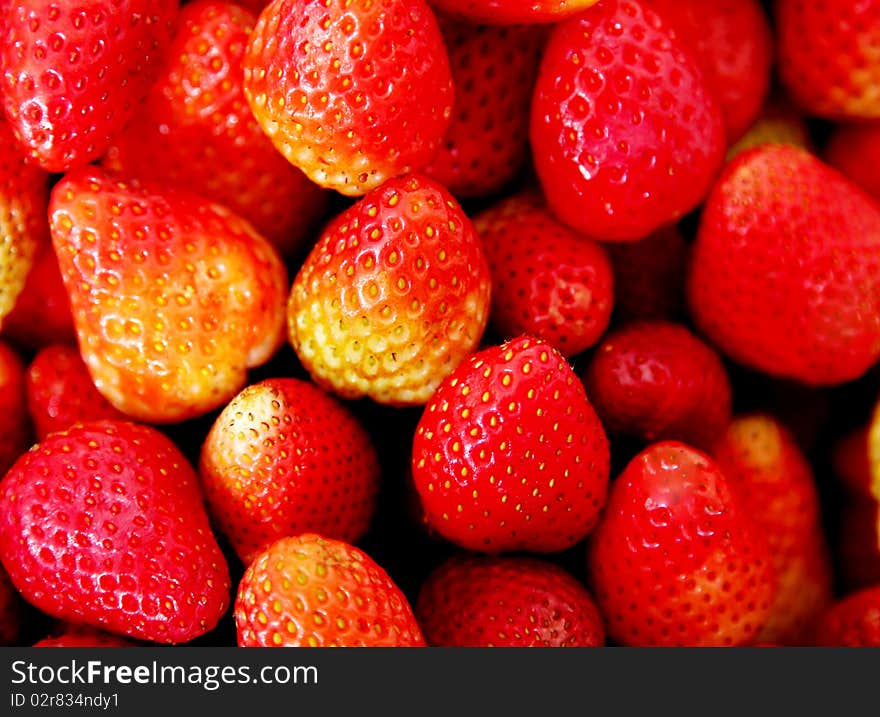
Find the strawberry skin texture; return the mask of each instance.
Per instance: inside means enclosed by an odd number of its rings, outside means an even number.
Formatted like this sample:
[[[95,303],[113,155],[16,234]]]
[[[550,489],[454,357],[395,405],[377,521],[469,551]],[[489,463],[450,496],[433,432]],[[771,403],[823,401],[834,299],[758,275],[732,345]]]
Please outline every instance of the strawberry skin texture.
[[[880,208],[867,194],[809,153],[793,146],[765,145],[739,155],[728,164],[706,202],[695,241],[687,284],[690,313],[701,332],[728,356],[751,369],[815,386],[833,385],[858,378],[880,358]]]
[[[603,0],[582,13],[554,25],[542,59],[532,103],[530,135],[534,165],[550,207],[563,222],[596,239],[620,241],[641,239],[689,212],[703,200],[723,160],[725,137],[721,111],[694,59],[655,12],[638,0]]]
[[[589,580],[606,623],[609,636],[620,644],[634,646],[731,646],[751,643],[769,615],[776,588],[769,547],[746,512],[739,507],[716,463],[706,454],[678,441],[666,441],[652,444],[635,456],[612,485],[602,520],[591,537],[588,549]]]
[[[795,101],[810,114],[830,119],[861,119],[880,118],[880,4],[877,0],[843,3],[827,3],[820,0],[776,0],[774,7],[778,74],[782,82]]]
[[[239,647],[424,647],[425,642],[411,606],[403,593],[381,566],[359,549],[345,542],[310,533],[279,539],[257,556],[247,568],[239,584],[234,613]]]
[[[833,604],[823,613],[816,627],[815,643],[820,646],[863,647],[880,647],[880,587],[875,585],[848,594]]]
[[[192,194],[153,184],[115,178],[96,168],[83,168],[67,174],[53,189],[50,211],[53,242],[72,307],[80,350],[99,392],[117,409],[142,422],[168,423],[192,418],[225,404],[245,385],[248,369],[267,362],[284,341],[284,308],[288,287],[286,270],[276,250],[245,221],[225,208]]]
[[[145,111],[116,139],[101,162],[104,167],[117,173],[176,184],[226,206],[251,222],[256,230],[275,244],[283,254],[290,255],[301,245],[326,207],[326,193],[311,182],[276,150],[257,122],[244,97],[242,60],[256,17],[231,3],[202,0],[184,6],[179,15],[176,33],[167,54],[168,58],[147,97]]]
[[[876,199],[880,199],[880,181],[874,169],[880,162],[880,122],[840,124],[835,127],[823,149],[824,160],[829,164],[858,185]]]
[[[31,439],[32,429],[28,415],[26,389],[26,367],[20,355],[6,341],[0,341],[0,479],[19,456],[29,448]]]
[[[295,277],[288,301],[288,332],[290,343],[316,383],[346,399],[366,396],[380,403],[403,406],[425,404],[438,384],[477,346],[485,330],[490,308],[491,280],[485,254],[473,224],[447,190],[435,181],[417,174],[392,179],[369,193],[330,222]]]
[[[343,404],[306,381],[289,378],[270,379],[248,386],[226,406],[213,425],[202,447],[199,472],[208,508],[220,531],[225,534],[245,565],[277,539],[311,531],[352,543],[362,538],[374,516],[381,468],[369,434]]]
[[[706,449],[722,434],[731,419],[732,389],[725,367],[716,352],[682,325],[664,321],[645,321],[624,326],[606,335],[591,358],[584,375],[587,392],[602,422],[610,432],[635,436],[650,442],[668,439],[675,439]]]
[[[596,647],[605,645],[604,625],[596,604],[584,585],[562,568],[546,561],[528,557],[503,557],[466,554],[453,556],[434,570],[421,586],[414,610],[428,644],[432,646],[455,647]]]
[[[552,23],[579,12],[595,4],[598,0],[533,0],[527,3],[520,0],[431,0],[433,6],[444,13],[469,23],[485,23],[494,25]]]
[[[0,507],[7,518],[0,527],[0,559],[24,598],[49,615],[131,637],[165,643],[185,643],[213,629],[229,605],[230,579],[225,559],[212,533],[200,495],[196,473],[176,446],[155,428],[123,421],[95,421],[52,434],[21,457],[0,484]]]
[[[558,552],[576,544],[595,526],[606,497],[609,475],[609,447],[605,432],[572,368],[548,342],[531,337],[520,337],[473,354],[441,383],[419,420],[412,449],[412,475],[427,523],[443,538],[468,550],[491,553],[521,550],[538,553]]]
[[[49,433],[70,428],[74,423],[103,419],[124,420],[125,416],[111,405],[97,390],[77,348],[71,345],[55,344],[40,349],[28,365],[25,378],[28,410],[32,420],[37,440],[43,440]]]
[[[115,136],[138,110],[157,73],[169,43],[178,9],[177,0],[89,0],[75,4],[57,3],[50,0],[27,0],[5,3],[1,15],[4,34],[0,52],[0,90],[5,110],[18,140],[34,163],[51,172],[62,172],[100,157]]]
[[[262,12],[249,42],[243,65],[245,95],[260,125],[282,154],[317,184],[350,196],[360,196],[394,176],[421,170],[438,150],[451,122],[454,88],[448,55],[436,18],[424,0],[386,0],[353,4],[348,0],[275,0]]]
[[[664,18],[694,55],[710,88],[717,97],[725,123],[728,143],[738,140],[758,117],[769,89],[773,54],[773,39],[767,16],[759,0],[719,0],[709,3],[702,0],[648,0],[650,6]]]
[[[449,53],[456,91],[451,125],[439,150],[422,172],[443,184],[459,199],[487,196],[497,192],[514,179],[528,159],[529,118],[532,90],[547,33],[541,28],[530,25],[472,25],[447,21],[440,23]]]
[[[605,248],[593,240],[580,236],[554,218],[545,207],[535,205],[530,196],[514,195],[484,210],[474,217],[474,223],[483,243],[493,279],[490,322],[505,339],[527,334],[544,338],[565,356],[573,356],[595,344],[608,326],[614,302],[613,271]]]

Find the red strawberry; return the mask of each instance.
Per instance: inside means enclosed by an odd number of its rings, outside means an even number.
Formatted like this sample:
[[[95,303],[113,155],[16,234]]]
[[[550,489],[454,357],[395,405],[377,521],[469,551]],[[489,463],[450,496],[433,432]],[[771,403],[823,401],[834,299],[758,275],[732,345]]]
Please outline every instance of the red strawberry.
[[[651,442],[664,439],[677,439],[706,449],[724,431],[731,418],[732,388],[725,367],[716,352],[682,325],[663,321],[633,323],[607,334],[594,353],[584,375],[587,392],[606,428],[612,432],[632,435]]]
[[[777,594],[767,621],[757,637],[760,642],[799,643],[816,617],[832,598],[832,577],[829,551],[822,530],[819,498],[811,467],[789,431],[775,418],[766,414],[749,414],[736,417],[712,448],[712,453],[741,507],[749,513],[767,537],[778,582]]]
[[[113,4],[97,0],[61,4],[50,0],[22,0],[3,3],[0,22],[3,32],[0,54],[0,90],[5,110],[18,139],[33,160],[48,171],[61,172],[100,157],[112,139],[137,112],[167,50],[177,12],[177,0],[116,0]]]
[[[534,0],[530,2],[522,2],[522,0],[431,0],[432,4],[444,12],[467,22],[480,22],[498,25],[522,23],[528,24],[553,22],[577,13],[594,4],[598,0]]]
[[[756,120],[740,138],[728,148],[726,157],[728,161],[745,151],[764,144],[787,144],[797,146],[807,150],[813,151],[813,142],[810,130],[802,110],[792,103],[789,98],[777,96],[770,97]]]
[[[288,305],[289,340],[302,362],[318,384],[346,398],[367,396],[381,403],[400,405],[424,405],[442,378],[479,345],[488,317],[490,301],[490,276],[482,245],[470,219],[442,185],[421,175],[408,175],[387,181],[337,216],[324,231],[293,282]]]
[[[441,383],[418,422],[412,453],[412,473],[427,523],[443,537],[467,549],[489,553],[508,551],[556,552],[573,546],[593,529],[605,500],[609,476],[609,443],[579,380],[563,357],[548,342],[524,336],[473,354]]]
[[[667,21],[694,55],[709,86],[718,99],[725,122],[728,142],[737,140],[758,117],[769,89],[773,48],[773,39],[767,16],[759,0],[717,0],[708,3],[703,0],[648,0],[650,6]]]
[[[874,168],[880,160],[880,122],[852,123],[838,125],[831,133],[824,147],[823,155],[826,162],[857,184],[876,199],[880,199],[880,179]]]
[[[197,416],[224,404],[245,385],[248,369],[266,362],[284,341],[284,304],[288,286],[286,272],[276,250],[245,221],[222,207],[185,192],[150,183],[115,179],[95,168],[84,168],[67,174],[54,188],[50,208],[53,241],[71,303],[81,354],[99,391],[121,412],[147,422],[174,422]]]
[[[722,117],[716,101],[695,62],[656,13],[645,6],[644,0],[605,0],[554,27],[542,59],[531,109],[531,140],[535,167],[552,210],[564,221],[583,233],[605,240],[632,240],[642,238],[695,208],[703,200],[723,159],[725,141]]]
[[[135,647],[137,643],[117,635],[109,633],[85,625],[67,625],[63,631],[58,634],[48,636],[34,643],[33,647],[38,648],[96,648]]]
[[[29,602],[51,616],[132,637],[166,643],[185,643],[213,629],[229,605],[230,580],[225,559],[211,531],[199,492],[197,475],[176,446],[155,428],[122,421],[98,421],[72,427],[69,431],[55,432],[19,459],[0,484],[0,507],[6,518],[0,526],[0,558],[16,587]]]
[[[244,97],[242,61],[255,18],[251,13],[230,3],[211,0],[199,0],[181,8],[175,35],[158,79],[148,94],[145,110],[114,142],[103,161],[104,167],[131,176],[177,184],[224,205],[245,218],[284,253],[289,255],[305,240],[326,206],[326,193],[312,183],[277,151],[256,121]]]
[[[821,646],[866,647],[880,647],[880,586],[875,585],[848,594],[829,607],[823,614],[817,624],[815,642]]]
[[[499,26],[444,22],[441,26],[449,53],[456,91],[451,125],[439,150],[423,171],[443,184],[458,198],[487,196],[498,191],[515,177],[528,159],[529,113],[533,86],[547,33],[530,25]]]
[[[684,444],[670,441],[652,444],[634,458],[612,485],[602,521],[591,536],[588,561],[591,583],[611,638],[624,645],[651,645],[722,646],[752,643],[769,615],[777,587],[768,546],[747,512],[740,508],[718,466],[707,455]]]
[[[690,312],[702,332],[731,358],[758,371],[812,385],[833,385],[859,377],[880,358],[880,208],[866,194],[808,152],[792,146],[765,145],[739,155],[728,164],[705,205],[692,255],[688,286]]]
[[[278,539],[250,563],[239,585],[235,608],[235,617],[239,646],[248,647],[294,646],[299,647],[335,646],[352,647],[424,647],[424,640],[407,598],[384,570],[369,556],[350,544],[313,534]]]
[[[21,633],[22,623],[22,602],[19,594],[13,585],[6,571],[0,565],[0,646],[10,646],[15,645]]]
[[[488,259],[493,281],[491,323],[506,339],[527,333],[545,339],[564,355],[572,357],[596,343],[609,324],[613,303],[613,279],[611,265],[604,247],[591,240],[580,236],[556,220],[543,205],[536,204],[531,196],[519,194],[508,198],[480,212],[474,219]]]
[[[27,407],[33,423],[37,440],[42,440],[50,433],[71,427],[74,423],[102,419],[125,419],[124,415],[112,406],[97,390],[77,347],[63,344],[53,344],[43,348],[36,354],[27,368],[26,377]]]
[[[30,444],[32,429],[28,415],[26,391],[25,364],[17,352],[7,343],[0,341],[0,479],[19,456],[27,450]]]
[[[278,538],[306,532],[315,532],[354,543],[367,531],[375,510],[380,478],[378,457],[367,432],[345,406],[308,382],[290,378],[270,379],[248,386],[225,407],[214,423],[202,447],[199,472],[209,511],[245,565]]]
[[[596,647],[605,644],[604,627],[600,613],[587,589],[569,573],[553,563],[527,557],[494,557],[465,554],[452,557],[433,571],[421,586],[415,608],[416,614],[428,644],[435,646],[468,647]]]
[[[822,0],[774,0],[778,72],[781,79],[795,100],[810,114],[830,118],[863,118],[880,117],[880,60],[876,48],[880,40],[880,3],[876,0],[863,0],[859,2],[829,3]]]
[[[424,0],[391,0],[353,4],[348,0],[274,0],[262,13],[250,39],[243,65],[245,95],[260,125],[282,153],[316,183],[348,195],[362,195],[392,177],[423,169],[439,147],[450,124],[454,90],[448,55],[435,16]]]

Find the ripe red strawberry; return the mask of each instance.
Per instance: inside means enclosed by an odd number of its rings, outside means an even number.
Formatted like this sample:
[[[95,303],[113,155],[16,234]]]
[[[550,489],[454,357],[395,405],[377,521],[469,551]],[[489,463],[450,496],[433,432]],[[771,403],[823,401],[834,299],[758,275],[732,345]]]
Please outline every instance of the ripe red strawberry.
[[[829,607],[822,615],[816,627],[815,643],[821,646],[865,647],[880,647],[880,586],[875,585],[848,594]]]
[[[0,525],[0,559],[18,590],[31,603],[48,615],[132,637],[166,643],[185,643],[213,629],[229,605],[230,580],[227,565],[210,528],[199,491],[197,475],[178,448],[155,428],[122,421],[95,421],[52,434],[19,459],[0,484],[0,507],[6,519]]]
[[[6,571],[0,565],[0,646],[10,646],[15,645],[21,633],[22,623],[22,602],[19,594],[13,585]]]
[[[0,52],[0,97],[17,138],[34,162],[51,172],[62,172],[100,157],[112,139],[136,113],[157,73],[169,43],[178,7],[176,0],[118,0],[112,3],[92,0],[72,4],[41,0],[22,0],[3,3],[0,18],[3,35]]]
[[[121,636],[109,633],[84,625],[73,625],[69,624],[64,626],[64,630],[57,634],[50,635],[34,643],[33,647],[38,648],[102,648],[125,647],[136,647],[137,643]]]
[[[605,644],[604,627],[601,616],[590,593],[574,576],[555,564],[528,557],[500,557],[465,554],[452,557],[433,571],[422,584],[415,607],[416,616],[429,645],[455,647],[597,647]]]
[[[215,421],[201,449],[199,471],[208,510],[245,565],[259,553],[281,537],[312,531],[353,543],[360,539],[368,528],[375,512],[380,474],[379,460],[369,434],[343,404],[306,381],[290,378],[270,379],[248,386],[225,407]]]
[[[747,512],[740,508],[716,463],[705,454],[682,443],[668,441],[650,445],[633,459],[612,485],[603,518],[590,538],[588,562],[591,584],[611,638],[620,644],[639,646],[722,646],[752,643],[770,613],[776,590],[775,579],[768,544]]]
[[[781,79],[794,99],[810,114],[835,119],[880,117],[880,59],[876,49],[880,39],[880,2],[873,0],[844,3],[828,3],[821,0],[774,0],[778,72]]]
[[[861,187],[876,199],[880,199],[880,180],[874,168],[880,160],[880,122],[840,124],[832,131],[824,147],[823,154],[825,161]]]
[[[745,151],[764,144],[790,144],[813,152],[813,140],[803,111],[787,98],[776,95],[769,98],[757,119],[739,139],[729,147],[726,157],[728,161]]]
[[[516,176],[528,159],[529,114],[533,86],[547,33],[543,29],[530,25],[475,25],[445,21],[441,26],[449,53],[455,87],[455,98],[451,125],[439,150],[423,172],[443,184],[458,198],[482,197],[498,192]]]
[[[633,240],[642,238],[695,208],[703,200],[724,157],[725,137],[720,109],[696,63],[657,14],[641,0],[603,0],[591,8],[554,26],[543,56],[532,102],[530,135],[535,166],[552,211],[575,229],[601,240]]]
[[[54,343],[39,350],[28,366],[25,378],[28,410],[33,424],[37,440],[43,440],[49,433],[70,428],[74,423],[102,419],[125,419],[124,415],[112,406],[98,391],[76,346]]]
[[[285,268],[274,248],[245,221],[222,206],[188,193],[151,183],[116,179],[95,168],[85,168],[68,173],[53,189],[50,212],[53,241],[71,303],[81,354],[100,393],[125,414],[146,422],[174,422],[197,416],[224,404],[245,385],[248,369],[266,362],[284,341],[284,304],[288,288]]]
[[[421,175],[408,175],[387,181],[337,216],[325,229],[293,282],[288,305],[289,340],[303,364],[318,384],[346,398],[367,396],[381,403],[400,405],[424,405],[443,377],[478,346],[487,322],[490,303],[490,276],[482,245],[470,219],[442,185]]]
[[[702,0],[648,0],[648,4],[670,24],[681,40],[694,55],[709,86],[718,99],[725,122],[728,143],[737,140],[758,117],[769,89],[773,48],[773,39],[767,16],[759,0],[719,0],[709,3]]]
[[[802,641],[814,620],[832,599],[832,575],[829,551],[822,530],[819,497],[810,465],[786,427],[769,414],[749,414],[736,417],[712,448],[712,454],[740,505],[749,513],[767,537],[778,584],[776,597],[768,619],[758,636],[759,642],[796,643]]]
[[[239,647],[300,647],[336,646],[351,647],[420,647],[426,644],[407,598],[381,566],[359,549],[345,542],[309,533],[278,540],[257,556],[247,568],[239,586],[234,611]]]
[[[650,442],[666,439],[675,439],[707,449],[723,432],[731,419],[732,389],[725,367],[716,352],[683,325],[664,321],[636,322],[614,330],[605,336],[591,358],[584,375],[587,392],[605,427],[611,432],[635,436]]]
[[[310,181],[277,151],[256,121],[244,97],[242,61],[255,18],[250,12],[226,1],[199,0],[181,8],[175,35],[160,73],[148,94],[144,112],[114,141],[103,160],[103,166],[126,175],[177,184],[224,205],[245,218],[285,254],[291,254],[306,238],[326,207],[326,193]]]
[[[530,2],[522,2],[522,0],[431,0],[432,4],[445,13],[471,23],[478,22],[499,25],[523,23],[528,24],[555,22],[563,18],[577,13],[594,4],[598,0],[534,0]]]
[[[417,426],[412,453],[412,473],[427,523],[441,536],[466,549],[491,553],[507,551],[555,552],[569,548],[586,536],[596,523],[606,497],[609,475],[609,447],[605,432],[572,368],[547,341],[523,336],[475,353],[443,380],[424,411]]]
[[[684,307],[684,299],[682,287],[686,271],[688,248],[681,233],[676,226],[669,226],[659,230],[646,238],[635,242],[609,243],[606,247],[612,266],[614,286],[614,318],[620,323],[629,323],[637,320],[660,319],[670,320],[679,317]]]
[[[544,206],[535,204],[530,196],[515,195],[490,206],[473,218],[483,244],[492,274],[492,307],[490,319],[496,330],[506,338],[529,334],[544,338],[565,356],[573,356],[595,344],[608,326],[614,301],[612,268],[605,249],[595,241],[580,236],[554,218]]]
[[[353,196],[362,195],[392,177],[423,169],[440,146],[451,121],[454,90],[448,55],[435,17],[425,0],[391,0],[353,4],[348,0],[274,0],[262,13],[250,39],[243,64],[245,94],[257,120],[279,150],[317,184]]]
[[[690,311],[701,331],[729,357],[759,371],[813,385],[833,385],[859,377],[880,358],[880,209],[870,197],[808,152],[792,146],[765,145],[739,155],[729,163],[706,201],[692,255],[688,286]]]
[[[0,341],[0,479],[22,453],[26,451],[30,444],[32,429],[28,415],[26,393],[25,364],[17,352],[6,342]]]

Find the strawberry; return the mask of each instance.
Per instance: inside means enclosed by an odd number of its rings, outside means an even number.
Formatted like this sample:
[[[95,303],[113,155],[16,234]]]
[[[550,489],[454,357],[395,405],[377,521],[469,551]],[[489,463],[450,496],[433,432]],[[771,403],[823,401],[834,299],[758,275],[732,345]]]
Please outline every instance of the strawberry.
[[[28,601],[49,615],[131,637],[165,643],[185,643],[213,629],[229,605],[230,577],[225,559],[210,529],[194,471],[176,445],[154,428],[124,421],[94,421],[51,434],[17,461],[0,484],[0,508],[6,518],[0,526],[0,558],[16,587]]]
[[[276,250],[245,221],[225,208],[186,192],[147,182],[125,181],[90,167],[68,173],[53,189],[50,208],[53,243],[71,303],[81,354],[100,393],[116,408],[135,419],[150,422],[175,422],[200,415],[226,403],[245,385],[248,369],[266,362],[283,342],[287,274]]]
[[[22,623],[22,601],[5,570],[0,565],[0,646],[10,646],[15,645],[21,633]]]
[[[76,346],[61,344],[53,344],[41,348],[28,365],[25,378],[28,411],[32,420],[37,440],[43,440],[49,433],[69,428],[75,423],[103,419],[122,419],[126,417],[112,406],[98,391]]]
[[[725,123],[728,143],[739,139],[757,118],[769,90],[773,49],[773,39],[767,16],[759,0],[717,0],[708,4],[702,0],[648,0],[648,4],[671,26],[695,57],[712,91],[716,94]]]
[[[714,444],[711,452],[736,498],[767,536],[778,585],[777,594],[767,621],[757,637],[759,641],[789,643],[801,641],[812,622],[832,598],[830,554],[822,531],[819,497],[810,465],[787,428],[770,414],[746,414],[737,416]]]
[[[815,386],[832,385],[858,378],[880,358],[880,207],[865,193],[805,150],[785,145],[764,145],[737,156],[729,163],[707,199],[693,248],[688,283],[689,308],[698,328],[730,358],[761,372]]]
[[[488,23],[493,25],[551,23],[577,13],[594,4],[598,0],[534,0],[530,2],[523,2],[519,0],[431,0],[432,4],[444,13],[466,22],[475,23]]]
[[[880,647],[880,586],[874,585],[848,594],[826,609],[817,624],[815,642],[821,646],[866,647]]]
[[[499,191],[514,179],[528,159],[529,114],[532,90],[547,33],[530,25],[473,25],[445,21],[441,26],[448,50],[456,90],[451,125],[439,150],[422,172],[444,184],[458,199],[487,196]]]
[[[582,13],[554,25],[542,59],[532,103],[530,135],[534,165],[551,208],[565,223],[584,233],[602,240],[633,240],[643,238],[695,208],[704,198],[724,157],[725,137],[721,112],[693,57],[686,51],[663,20],[641,0],[603,0]]]
[[[729,146],[726,157],[727,161],[747,150],[765,144],[787,144],[813,151],[813,140],[803,111],[791,102],[789,98],[771,94],[757,119],[739,139]]]
[[[215,421],[201,449],[199,473],[209,511],[245,565],[278,538],[306,532],[316,532],[353,543],[365,534],[375,511],[380,478],[378,456],[368,433],[344,405],[308,382],[292,378],[268,379],[247,387],[226,406]]]
[[[63,631],[57,634],[46,636],[32,645],[36,648],[102,648],[125,647],[136,647],[137,643],[121,636],[105,632],[88,626],[67,624]]]
[[[422,169],[437,151],[450,124],[455,93],[448,55],[437,21],[425,0],[388,0],[353,4],[348,0],[274,0],[262,13],[248,43],[244,61],[244,92],[257,120],[281,153],[318,185],[352,196],[360,196],[392,177]]]
[[[483,244],[492,274],[492,305],[490,320],[496,330],[506,338],[529,334],[545,339],[564,355],[572,357],[596,343],[609,324],[613,303],[613,279],[611,265],[605,249],[596,242],[580,236],[554,218],[545,207],[520,194],[509,197],[482,211],[473,219]]]
[[[0,52],[0,93],[5,111],[19,142],[36,164],[51,172],[62,172],[100,157],[112,139],[138,111],[169,44],[178,7],[176,0],[117,0],[112,3],[90,0],[73,4],[41,0],[20,0],[2,4],[0,19],[3,35]]]
[[[595,351],[584,373],[584,381],[591,400],[606,428],[614,433],[631,435],[650,442],[666,439],[676,439],[705,449],[724,431],[731,418],[732,388],[725,367],[716,352],[683,325],[664,321],[645,321],[626,325],[607,334]]]
[[[157,80],[147,96],[145,111],[113,142],[102,162],[105,168],[131,176],[177,184],[224,205],[253,223],[254,227],[288,256],[303,243],[326,206],[326,193],[312,183],[277,151],[256,121],[244,97],[242,61],[255,18],[251,13],[228,2],[200,0],[182,7],[174,37]]]
[[[20,455],[27,450],[30,444],[32,429],[27,409],[25,366],[24,362],[17,352],[6,342],[0,341],[0,479]]]
[[[442,537],[466,549],[490,553],[520,550],[542,553],[558,552],[574,545],[594,528],[606,497],[609,475],[609,447],[605,432],[572,368],[548,342],[530,337],[520,337],[475,353],[443,380],[423,412],[416,429],[412,453],[412,475],[427,523]]]
[[[873,169],[880,160],[880,122],[840,124],[833,129],[824,147],[823,156],[825,161],[863,189],[876,199],[880,199],[880,180]]]
[[[739,506],[717,464],[706,454],[682,443],[667,441],[651,444],[633,458],[612,485],[603,517],[590,539],[588,557],[590,583],[606,621],[609,636],[620,644],[639,646],[722,646],[752,643],[770,613],[777,588],[768,545],[747,512]]]
[[[407,598],[382,567],[361,550],[345,542],[307,533],[301,535],[282,538],[271,545],[249,564],[239,584],[234,612],[239,647],[295,646],[300,647],[334,646],[353,647],[424,647],[424,639]]]
[[[338,215],[326,228],[298,272],[291,289],[288,306],[288,338],[306,369],[319,385],[345,398],[367,396],[381,404],[420,405],[425,403],[441,380],[478,345],[486,325],[490,303],[490,274],[482,246],[470,219],[443,186],[423,176],[408,175],[387,181]]]
[[[775,0],[774,8],[775,14],[777,61],[779,76],[794,100],[810,114],[833,119],[863,119],[880,117],[880,68],[876,48],[880,40],[880,2],[873,0],[845,3],[828,3],[821,0]]]
[[[433,571],[422,584],[415,607],[416,616],[429,645],[455,647],[595,647],[605,645],[603,620],[590,593],[575,577],[553,563],[529,557],[502,557],[465,554],[453,556]]]

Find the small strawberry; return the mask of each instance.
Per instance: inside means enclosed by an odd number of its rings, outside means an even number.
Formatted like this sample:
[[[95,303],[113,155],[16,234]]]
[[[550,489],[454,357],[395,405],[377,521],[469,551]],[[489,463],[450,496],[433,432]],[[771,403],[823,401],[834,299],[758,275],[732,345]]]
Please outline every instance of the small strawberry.
[[[131,637],[165,643],[184,643],[212,630],[229,605],[230,577],[225,559],[211,531],[193,468],[174,444],[154,428],[124,421],[95,421],[52,434],[19,459],[0,484],[0,507],[6,518],[0,526],[0,558],[17,589],[31,603],[49,615]]]
[[[278,540],[257,556],[248,566],[240,582],[234,611],[239,647],[300,647],[336,646],[351,647],[420,647],[426,644],[407,598],[382,567],[362,551],[347,543],[308,533]]]
[[[0,565],[0,646],[12,646],[16,644],[22,629],[22,601],[18,592],[15,588],[5,570]]]
[[[0,479],[18,457],[29,448],[32,435],[32,428],[28,415],[26,392],[26,367],[20,355],[6,342],[0,341]]]
[[[246,387],[223,409],[211,428],[201,450],[199,473],[209,511],[245,565],[278,538],[311,531],[350,542],[358,541],[366,531],[375,512],[380,473],[377,453],[366,430],[343,404],[306,381],[291,378],[268,379]]]
[[[67,624],[62,632],[44,637],[32,645],[36,648],[98,648],[131,647],[138,646],[135,642],[126,638],[83,625]]]
[[[816,644],[822,646],[855,647],[880,647],[880,586],[874,585],[848,594],[826,609],[817,623],[815,640]]]
[[[590,583],[606,621],[609,636],[620,644],[638,646],[725,646],[752,643],[770,613],[777,586],[768,545],[747,512],[739,507],[716,463],[705,454],[677,441],[654,443],[635,456],[612,485],[603,517],[590,539],[588,561]]]
[[[815,386],[832,385],[858,378],[880,358],[880,209],[868,195],[805,150],[786,145],[764,145],[739,155],[727,165],[705,204],[691,258],[687,292],[692,317],[702,332],[729,357],[757,371]]]
[[[609,447],[605,432],[572,368],[550,344],[540,339],[521,337],[475,353],[444,379],[424,410],[415,433],[412,455],[412,474],[427,523],[444,538],[466,549],[491,553],[520,550],[545,553],[567,549],[585,537],[595,525],[606,497],[609,475]]]
[[[64,4],[49,0],[20,0],[0,4],[0,27],[4,28],[0,52],[0,97],[19,142],[36,164],[51,172],[62,172],[100,157],[112,139],[138,111],[165,55],[178,9],[177,0],[117,0],[112,3],[95,0]]]
[[[554,218],[544,206],[536,205],[531,197],[520,195],[509,197],[482,211],[474,217],[474,223],[482,241],[492,275],[492,308],[489,320],[505,339],[528,333],[545,339],[565,356],[574,356],[596,343],[607,327],[611,316],[614,299],[612,268],[605,249],[595,241],[580,236]]]
[[[729,376],[718,354],[682,324],[663,321],[647,321],[626,325],[607,334],[593,354],[584,375],[587,392],[603,423],[610,432],[631,435],[650,442],[667,439],[675,439],[706,449],[725,430],[731,418],[732,392]]]
[[[863,189],[876,199],[880,199],[880,180],[874,168],[880,160],[880,122],[856,122],[836,125],[824,146],[823,155],[825,161]]]
[[[532,102],[530,135],[534,164],[551,209],[565,222],[585,234],[604,240],[633,240],[643,238],[695,208],[704,198],[723,160],[725,138],[722,117],[716,100],[693,59],[662,19],[641,0],[600,0],[596,5],[554,26],[544,52]]]
[[[53,241],[71,303],[81,354],[100,393],[125,414],[146,422],[174,422],[197,416],[224,404],[245,385],[248,369],[265,363],[284,341],[284,305],[288,286],[286,271],[275,249],[244,220],[223,207],[191,194],[152,183],[120,180],[90,166],[67,174],[53,189],[50,212]]]
[[[103,419],[125,419],[124,415],[112,406],[98,391],[76,346],[61,344],[52,344],[41,348],[28,365],[25,378],[28,410],[33,423],[37,441],[42,440],[50,433],[71,427],[74,423]]]
[[[726,158],[727,162],[747,150],[765,144],[782,144],[793,145],[813,152],[813,139],[803,111],[786,97],[771,94],[757,119],[737,141],[728,147]]]
[[[562,568],[552,563],[530,557],[496,557],[465,554],[452,557],[433,571],[422,584],[415,607],[416,616],[429,645],[455,647],[597,647],[605,644],[604,625],[596,604],[584,585]]]
[[[231,3],[213,0],[199,0],[181,8],[174,37],[161,70],[148,95],[144,111],[113,143],[102,161],[103,167],[126,175],[176,184],[226,206],[252,223],[256,229],[288,256],[304,242],[326,205],[326,193],[312,183],[277,151],[256,121],[244,97],[242,61],[255,16]]]
[[[352,196],[362,195],[392,177],[423,169],[440,146],[451,121],[454,89],[448,55],[437,21],[426,0],[388,0],[353,4],[348,0],[275,0],[264,9],[250,38],[244,60],[244,92],[257,120],[281,153],[318,185]]]
[[[530,2],[522,2],[522,0],[431,0],[432,4],[442,12],[469,23],[486,23],[494,25],[552,23],[579,12],[595,4],[598,0],[534,0]]]
[[[365,396],[383,404],[424,405],[442,378],[478,345],[487,323],[490,303],[490,276],[482,245],[470,219],[442,185],[421,175],[408,175],[387,181],[337,216],[325,229],[292,284],[288,306],[289,340],[307,370],[318,384],[346,398]]]

